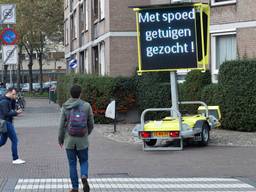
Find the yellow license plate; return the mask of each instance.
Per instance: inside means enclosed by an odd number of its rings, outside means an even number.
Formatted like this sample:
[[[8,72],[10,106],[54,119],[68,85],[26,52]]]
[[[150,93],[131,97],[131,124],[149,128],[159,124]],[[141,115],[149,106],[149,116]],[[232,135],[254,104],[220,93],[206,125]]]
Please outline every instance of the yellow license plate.
[[[169,137],[169,132],[154,132],[153,136],[154,135],[156,137]]]

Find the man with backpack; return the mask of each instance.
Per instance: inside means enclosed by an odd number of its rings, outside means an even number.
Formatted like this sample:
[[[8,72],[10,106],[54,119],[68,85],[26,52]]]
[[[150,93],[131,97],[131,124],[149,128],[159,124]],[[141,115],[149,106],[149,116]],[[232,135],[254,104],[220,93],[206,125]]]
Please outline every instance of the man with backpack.
[[[77,85],[71,86],[70,92],[71,98],[66,101],[63,105],[61,110],[61,114],[58,140],[61,147],[64,145],[66,149],[67,159],[68,157],[70,175],[72,186],[72,190],[69,192],[78,192],[79,188],[79,185],[77,169],[77,159],[79,159],[80,164],[81,178],[84,192],[89,192],[90,188],[87,180],[88,176],[88,147],[89,143],[88,140],[88,136],[92,132],[94,124],[94,119],[92,109],[90,104],[80,99],[81,93],[81,87]]]
[[[1,97],[0,104],[0,116],[1,124],[0,143],[0,147],[4,145],[7,141],[8,137],[11,140],[12,144],[11,148],[12,150],[13,164],[24,164],[25,162],[24,160],[20,159],[19,160],[18,151],[18,140],[15,129],[13,125],[13,117],[18,115],[23,112],[22,111],[21,109],[17,110],[15,110],[15,106],[13,106],[14,101],[15,103],[16,97],[16,93],[17,95],[15,88],[9,88],[3,97]]]

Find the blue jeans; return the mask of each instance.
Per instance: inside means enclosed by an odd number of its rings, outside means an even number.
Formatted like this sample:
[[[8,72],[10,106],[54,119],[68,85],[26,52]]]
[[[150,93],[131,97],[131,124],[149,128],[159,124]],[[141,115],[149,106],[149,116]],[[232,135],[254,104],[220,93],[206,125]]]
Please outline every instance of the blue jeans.
[[[18,140],[15,129],[12,123],[8,122],[6,122],[7,130],[7,132],[5,133],[0,134],[0,147],[4,145],[5,145],[6,141],[7,143],[8,136],[11,141],[11,145],[12,153],[13,160],[15,160],[19,158],[18,155],[18,148],[17,150],[18,144]]]
[[[77,158],[79,159],[80,165],[81,177],[88,177],[88,148],[83,150],[71,149],[66,149],[67,157],[68,158],[70,175],[72,186],[73,189],[79,189],[79,185],[77,169]]]

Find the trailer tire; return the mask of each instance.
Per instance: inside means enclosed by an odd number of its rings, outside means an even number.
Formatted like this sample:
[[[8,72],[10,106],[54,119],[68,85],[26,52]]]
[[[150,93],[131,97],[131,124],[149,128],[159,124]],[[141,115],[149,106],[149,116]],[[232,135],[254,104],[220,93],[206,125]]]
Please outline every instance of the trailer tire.
[[[200,134],[201,136],[201,141],[198,142],[200,146],[207,146],[209,142],[210,138],[210,127],[208,123],[206,122],[204,122],[202,126],[202,130]]]
[[[151,147],[155,145],[156,145],[157,141],[157,139],[148,139],[150,140],[146,140],[144,141],[146,145]]]

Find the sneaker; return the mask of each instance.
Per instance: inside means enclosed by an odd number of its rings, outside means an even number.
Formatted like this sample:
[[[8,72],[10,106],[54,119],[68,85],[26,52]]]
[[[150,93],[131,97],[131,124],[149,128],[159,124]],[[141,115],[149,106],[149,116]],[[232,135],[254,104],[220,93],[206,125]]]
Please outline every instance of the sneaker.
[[[88,183],[87,178],[82,178],[83,190],[85,192],[89,192],[90,190],[89,184]]]
[[[27,161],[25,161],[21,159],[15,159],[17,160],[13,160],[13,164],[23,164]]]

